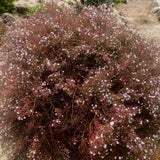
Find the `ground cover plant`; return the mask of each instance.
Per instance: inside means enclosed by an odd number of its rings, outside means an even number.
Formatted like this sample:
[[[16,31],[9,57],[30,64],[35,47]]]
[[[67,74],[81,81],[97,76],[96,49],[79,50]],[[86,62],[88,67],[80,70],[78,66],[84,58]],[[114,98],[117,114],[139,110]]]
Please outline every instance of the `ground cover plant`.
[[[127,3],[127,0],[114,0],[112,1],[116,4]]]
[[[93,5],[97,6],[103,4],[104,3],[108,3],[106,4],[111,5],[113,3],[117,4],[126,3],[126,0],[81,0],[79,1],[83,4],[89,5]]]
[[[1,0],[0,3],[0,14],[7,12],[8,12],[12,13],[14,9],[14,4],[12,3],[16,0]]]
[[[0,138],[9,160],[98,160],[102,159],[109,160],[119,159],[126,160],[147,160],[151,159],[158,143],[160,130],[159,125],[159,78],[159,48],[148,42],[132,31],[116,23],[111,10],[104,5],[97,7],[84,7],[79,14],[63,7],[59,8],[53,4],[46,4],[45,8],[38,11],[32,16],[18,24],[12,24],[3,40],[3,45],[0,49],[3,59],[4,65],[0,72],[1,83],[0,84]]]
[[[92,5],[96,5],[94,6],[100,5],[104,3],[111,2],[111,0],[87,0],[82,2],[83,4]]]

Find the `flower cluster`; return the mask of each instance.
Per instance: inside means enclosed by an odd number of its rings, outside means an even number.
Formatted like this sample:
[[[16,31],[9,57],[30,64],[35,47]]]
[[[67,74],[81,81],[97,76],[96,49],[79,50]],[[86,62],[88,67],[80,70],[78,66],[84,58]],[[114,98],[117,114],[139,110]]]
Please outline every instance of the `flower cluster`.
[[[160,127],[159,120],[160,116],[159,109],[159,100],[160,82],[159,78],[160,74],[159,67],[159,48],[148,42],[132,30],[122,25],[117,25],[111,9],[104,5],[97,7],[84,7],[78,15],[66,8],[58,8],[52,4],[46,4],[45,8],[40,10],[34,15],[22,21],[18,24],[13,24],[3,39],[3,45],[0,50],[4,58],[4,65],[0,74],[1,81],[0,86],[1,90],[0,95],[0,123],[1,137],[7,149],[7,153],[10,160],[18,159],[55,160],[77,160],[81,159],[88,160],[106,159],[104,160],[133,159],[137,160],[148,159],[152,159],[152,155],[156,147],[156,143],[159,139]]]

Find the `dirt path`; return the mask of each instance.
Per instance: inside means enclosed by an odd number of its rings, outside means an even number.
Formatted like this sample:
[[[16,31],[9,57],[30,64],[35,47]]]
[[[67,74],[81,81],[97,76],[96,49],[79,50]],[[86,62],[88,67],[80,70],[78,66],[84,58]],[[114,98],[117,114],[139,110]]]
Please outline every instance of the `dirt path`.
[[[160,23],[157,18],[156,16],[151,13],[151,8],[153,0],[129,0],[129,2],[128,3],[123,5],[119,7],[118,8],[118,9],[120,13],[127,21],[128,26],[133,28],[139,32],[142,35],[146,38],[152,40],[158,44],[160,41]]]

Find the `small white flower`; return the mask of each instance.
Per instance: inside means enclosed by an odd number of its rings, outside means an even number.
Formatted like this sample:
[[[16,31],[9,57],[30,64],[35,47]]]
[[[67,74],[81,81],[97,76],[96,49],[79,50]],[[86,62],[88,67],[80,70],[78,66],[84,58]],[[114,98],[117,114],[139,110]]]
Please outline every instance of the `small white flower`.
[[[111,121],[110,124],[112,127],[114,125],[114,121]]]
[[[107,147],[107,145],[105,143],[103,147],[105,150]]]

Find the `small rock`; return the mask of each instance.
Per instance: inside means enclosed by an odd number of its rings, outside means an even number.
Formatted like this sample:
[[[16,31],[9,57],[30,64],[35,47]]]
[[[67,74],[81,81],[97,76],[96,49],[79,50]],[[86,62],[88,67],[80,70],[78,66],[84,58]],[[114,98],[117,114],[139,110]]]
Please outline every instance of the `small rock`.
[[[19,14],[25,14],[25,13],[28,9],[29,8],[37,5],[38,3],[38,1],[36,0],[18,0],[14,2],[15,8],[16,8],[16,12]]]
[[[113,9],[113,14],[112,12],[113,16],[115,16],[118,24],[128,25],[127,24],[128,22],[125,17],[122,16],[120,12],[119,14],[119,11],[117,9]]]
[[[152,4],[152,8],[158,7],[159,5],[159,4],[157,0],[153,0]]]
[[[120,23],[125,24],[123,25],[127,25],[128,22],[126,18],[120,15],[118,18]]]
[[[158,7],[156,7],[152,9],[152,13],[156,15],[159,22],[160,20],[160,6]]]
[[[157,8],[152,9],[152,13],[156,15],[158,19],[159,22],[160,20],[160,7],[155,7]]]
[[[158,14],[156,13],[160,11],[160,6],[158,7],[156,7],[151,10],[151,12],[154,14]]]
[[[4,24],[9,23],[10,23],[16,20],[15,19],[15,18],[12,14],[8,13],[3,13],[2,15],[2,19],[3,23],[6,23]]]
[[[28,9],[29,8],[23,5],[19,4],[16,6],[16,12],[20,14],[24,14]]]

